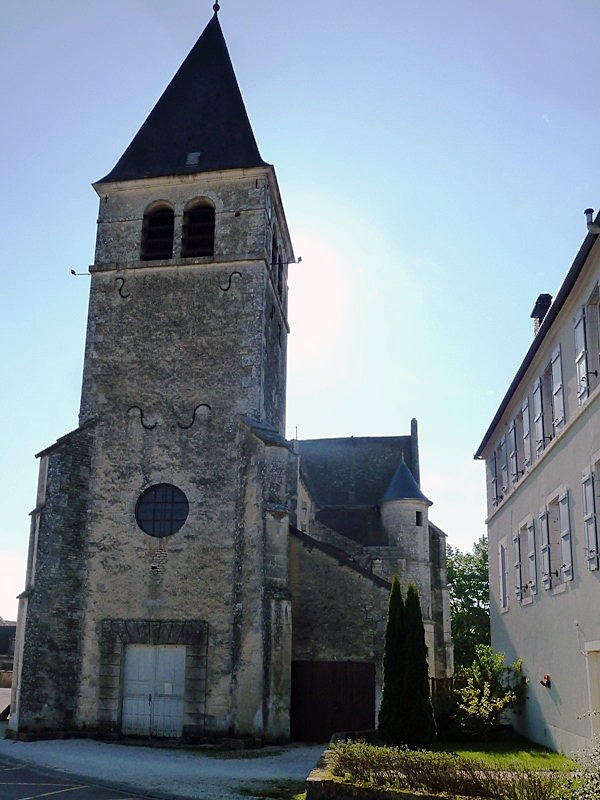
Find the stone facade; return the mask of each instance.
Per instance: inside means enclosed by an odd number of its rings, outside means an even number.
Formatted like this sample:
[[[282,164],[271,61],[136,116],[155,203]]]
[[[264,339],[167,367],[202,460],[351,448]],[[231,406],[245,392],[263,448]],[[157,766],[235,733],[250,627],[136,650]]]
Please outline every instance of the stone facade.
[[[428,520],[429,501],[421,494],[411,474],[418,496],[385,498],[397,472],[408,468],[402,459],[407,458],[413,472],[419,473],[417,425],[413,419],[410,436],[401,437],[330,439],[294,443],[300,456],[300,475],[296,516],[292,515],[292,531],[290,557],[290,588],[294,602],[293,625],[293,659],[298,660],[328,660],[367,661],[375,664],[377,698],[381,687],[381,663],[388,594],[392,577],[397,574],[404,588],[411,581],[419,588],[429,658],[430,676],[440,678],[453,674],[453,664],[445,553],[445,534]],[[400,470],[393,468],[401,460]]]
[[[196,57],[226,58],[216,15],[124,157],[110,175],[94,185],[99,197],[98,232],[91,284],[79,428],[40,454],[40,485],[32,521],[27,583],[20,602],[10,734],[23,737],[70,733],[143,735],[193,740],[235,736],[273,742],[289,740],[292,661],[332,660],[380,663],[388,587],[393,573],[417,582],[421,591],[433,674],[441,677],[452,670],[442,533],[429,524],[426,498],[396,497],[378,506],[402,456],[407,458],[418,481],[416,422],[410,436],[356,442],[352,480],[369,488],[349,488],[346,476],[330,483],[345,500],[334,509],[321,485],[330,468],[320,460],[327,446],[284,439],[287,334],[287,269],[294,256],[273,167],[262,162],[249,139],[250,161],[238,167],[239,142],[224,157],[218,149],[211,170],[193,167],[203,151],[185,141],[184,166],[166,175],[158,154],[155,174],[136,174],[139,162],[127,154],[146,150],[137,140],[163,135],[164,125],[154,132],[152,120],[164,112],[164,99],[188,90],[181,76]],[[187,210],[199,201],[214,211],[214,236],[210,254],[181,257]],[[172,220],[172,243],[166,256],[144,257],[144,236],[155,208],[167,208]],[[239,93],[224,63],[224,95]]]

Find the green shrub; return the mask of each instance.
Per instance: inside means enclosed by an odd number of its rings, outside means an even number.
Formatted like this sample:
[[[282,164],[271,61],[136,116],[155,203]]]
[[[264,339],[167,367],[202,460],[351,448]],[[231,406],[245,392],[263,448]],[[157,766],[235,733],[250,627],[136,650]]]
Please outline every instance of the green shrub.
[[[566,778],[558,773],[524,770],[504,770],[491,768],[484,763],[462,758],[454,754],[372,746],[362,742],[337,742],[328,753],[328,765],[334,775],[344,777],[352,782],[384,788],[396,788],[498,800],[556,800],[564,796]]]
[[[511,664],[504,664],[504,653],[495,653],[490,645],[478,645],[475,649],[475,660],[470,667],[464,668],[459,673],[464,684],[455,690],[458,700],[457,717],[464,730],[478,738],[486,740],[504,712],[510,709],[518,711],[523,704],[526,696],[526,679],[522,671],[522,663],[519,659]]]

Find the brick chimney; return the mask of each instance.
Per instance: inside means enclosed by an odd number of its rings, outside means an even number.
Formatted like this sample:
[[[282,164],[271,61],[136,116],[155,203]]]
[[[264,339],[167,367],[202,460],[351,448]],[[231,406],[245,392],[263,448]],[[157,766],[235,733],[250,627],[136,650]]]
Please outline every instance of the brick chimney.
[[[534,319],[534,335],[538,333],[540,327],[549,309],[552,302],[552,295],[544,293],[539,295],[530,316]]]

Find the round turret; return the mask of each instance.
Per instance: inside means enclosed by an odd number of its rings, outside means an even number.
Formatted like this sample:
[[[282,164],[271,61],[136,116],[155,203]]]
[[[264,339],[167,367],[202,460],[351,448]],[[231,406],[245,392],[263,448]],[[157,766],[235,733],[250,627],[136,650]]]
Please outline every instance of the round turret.
[[[428,535],[428,508],[433,504],[423,493],[406,463],[403,459],[391,480],[380,504],[382,521],[390,546],[399,547],[403,550],[403,557],[412,561],[429,560]]]

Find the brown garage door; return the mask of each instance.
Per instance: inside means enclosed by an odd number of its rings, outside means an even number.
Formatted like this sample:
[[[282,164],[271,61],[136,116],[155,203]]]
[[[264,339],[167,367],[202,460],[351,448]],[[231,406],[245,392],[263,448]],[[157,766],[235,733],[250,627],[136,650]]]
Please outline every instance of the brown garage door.
[[[291,724],[291,736],[294,741],[327,742],[334,732],[366,730],[372,729],[375,724],[375,667],[374,663],[358,662],[297,661],[292,663]]]

